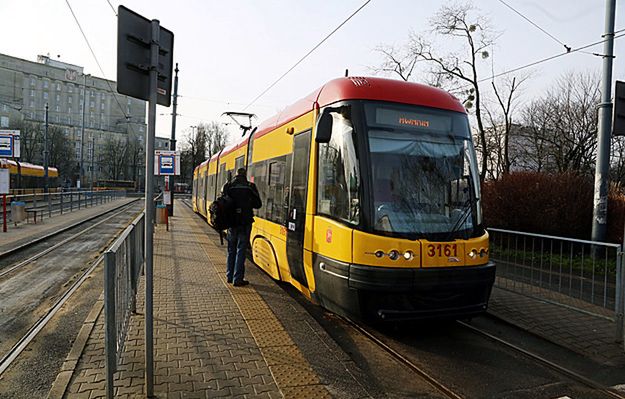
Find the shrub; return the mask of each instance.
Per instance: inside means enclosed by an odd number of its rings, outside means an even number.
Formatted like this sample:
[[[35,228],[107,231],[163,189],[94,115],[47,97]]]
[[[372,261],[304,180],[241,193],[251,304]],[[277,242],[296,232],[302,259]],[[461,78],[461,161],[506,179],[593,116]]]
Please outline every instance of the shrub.
[[[482,185],[483,213],[486,226],[527,232],[585,239],[590,239],[592,226],[593,202],[593,191],[594,183],[591,178],[573,173],[551,174],[532,172],[516,172],[504,176],[499,180],[486,182]],[[625,213],[625,196],[616,189],[611,189],[609,194],[608,209],[608,241],[621,243],[623,234],[623,217]]]

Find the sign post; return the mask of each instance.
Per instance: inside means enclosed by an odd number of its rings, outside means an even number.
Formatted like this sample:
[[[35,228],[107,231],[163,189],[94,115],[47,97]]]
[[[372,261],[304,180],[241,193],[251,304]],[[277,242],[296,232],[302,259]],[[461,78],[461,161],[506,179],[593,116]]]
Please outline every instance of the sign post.
[[[0,194],[2,194],[3,220],[3,232],[7,232],[6,201],[6,196],[10,191],[10,172],[9,167],[5,159],[0,159]]]
[[[158,20],[149,20],[123,6],[118,7],[118,40],[117,85],[119,93],[148,101],[148,127],[146,141],[146,154],[154,154],[156,110],[156,105],[171,106],[171,82],[173,59],[173,32],[161,27]],[[152,397],[154,381],[153,342],[153,251],[154,213],[155,208],[153,179],[154,161],[153,156],[146,156],[145,191],[145,274],[146,278],[145,301],[145,376],[146,397]],[[107,395],[113,395],[113,380],[109,383],[107,375]]]

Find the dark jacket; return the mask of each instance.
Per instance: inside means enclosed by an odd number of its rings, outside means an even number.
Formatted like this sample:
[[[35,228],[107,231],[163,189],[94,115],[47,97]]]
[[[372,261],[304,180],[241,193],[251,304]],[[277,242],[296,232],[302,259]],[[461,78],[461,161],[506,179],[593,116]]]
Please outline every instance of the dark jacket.
[[[225,185],[222,191],[234,200],[235,216],[236,225],[239,226],[251,224],[253,223],[253,209],[259,209],[262,204],[259,193],[254,183],[249,182],[245,176],[236,176],[233,180]]]

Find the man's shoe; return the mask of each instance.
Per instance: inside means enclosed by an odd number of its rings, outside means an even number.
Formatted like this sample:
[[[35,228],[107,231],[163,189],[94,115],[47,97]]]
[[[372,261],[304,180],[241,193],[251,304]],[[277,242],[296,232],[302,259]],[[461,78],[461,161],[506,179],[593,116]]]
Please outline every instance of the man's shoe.
[[[231,279],[227,279],[227,283],[230,284],[232,284],[233,281]]]
[[[244,280],[234,281],[233,285],[237,287],[249,285],[249,281]]]

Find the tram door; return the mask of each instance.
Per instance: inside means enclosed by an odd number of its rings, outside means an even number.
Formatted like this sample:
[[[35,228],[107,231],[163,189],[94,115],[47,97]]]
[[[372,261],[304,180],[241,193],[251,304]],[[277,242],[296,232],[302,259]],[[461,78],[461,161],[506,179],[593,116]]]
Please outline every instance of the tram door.
[[[293,278],[306,287],[307,285],[304,269],[303,256],[304,245],[306,200],[307,196],[308,174],[311,132],[310,130],[294,136],[293,145],[293,160],[292,158],[289,210],[287,217],[287,256],[290,272]]]

